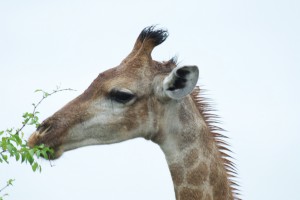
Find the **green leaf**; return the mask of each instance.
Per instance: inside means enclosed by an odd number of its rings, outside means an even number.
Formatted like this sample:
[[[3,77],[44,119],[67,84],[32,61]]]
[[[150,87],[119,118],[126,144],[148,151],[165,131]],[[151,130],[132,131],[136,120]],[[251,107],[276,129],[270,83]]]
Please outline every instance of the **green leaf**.
[[[37,89],[33,92],[37,93],[35,92],[40,92],[44,90],[41,89]]]
[[[47,150],[42,149],[44,150],[41,151],[43,158],[48,159],[48,157]]]
[[[44,92],[43,97],[45,98],[49,96],[50,94],[46,92]]]
[[[10,134],[13,130],[13,128],[9,128],[11,129],[7,129],[6,132],[8,132]]]
[[[8,164],[9,163],[8,160],[8,156],[3,154],[1,154],[3,160]]]
[[[31,164],[29,165],[32,165],[34,161],[34,159],[30,154],[29,152],[26,156],[26,160]]]
[[[15,134],[14,136],[16,140],[16,142],[19,146],[20,145],[22,144],[22,140],[19,135]]]
[[[14,179],[10,179],[7,181],[7,185],[12,185],[10,186],[14,185],[12,183],[16,180]]]
[[[35,149],[31,149],[27,152],[31,155],[29,156],[33,156],[35,151]]]
[[[32,165],[32,170],[35,172],[38,167],[39,166],[37,162],[33,162],[35,163]]]
[[[27,118],[28,116],[28,112],[25,112],[22,116],[23,118]]]
[[[22,164],[25,160],[26,162],[26,157],[24,153],[22,153],[21,156],[21,162]]]
[[[41,151],[39,150],[38,149],[35,153],[38,159],[39,158],[40,158]]]
[[[2,137],[1,144],[2,150],[5,151],[7,150],[7,141],[6,137]]]
[[[11,156],[15,154],[14,153],[16,149],[11,143],[8,143],[7,145],[7,149]]]
[[[20,157],[20,153],[16,152],[15,155],[16,162],[17,161],[19,161]]]

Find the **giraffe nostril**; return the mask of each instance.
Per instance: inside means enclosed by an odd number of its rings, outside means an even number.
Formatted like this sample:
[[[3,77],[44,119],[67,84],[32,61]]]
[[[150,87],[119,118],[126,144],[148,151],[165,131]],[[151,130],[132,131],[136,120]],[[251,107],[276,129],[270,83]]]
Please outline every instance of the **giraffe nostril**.
[[[52,126],[47,124],[42,123],[37,129],[36,131],[38,135],[42,135],[48,132],[52,129]]]

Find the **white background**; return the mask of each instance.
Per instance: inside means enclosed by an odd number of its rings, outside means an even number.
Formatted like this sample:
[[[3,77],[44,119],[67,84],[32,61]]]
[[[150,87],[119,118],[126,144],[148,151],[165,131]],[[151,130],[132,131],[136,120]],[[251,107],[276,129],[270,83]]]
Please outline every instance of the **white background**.
[[[118,64],[131,50],[137,36],[144,27],[155,24],[169,29],[170,35],[166,42],[154,50],[153,58],[160,61],[168,59],[177,54],[182,64],[197,64],[201,70],[199,85],[204,86],[222,118],[222,127],[226,128],[238,171],[242,198],[252,200],[280,199],[300,200],[299,188],[300,174],[299,120],[300,116],[299,95],[300,55],[299,0],[259,0],[245,1],[241,0],[181,1],[139,1],[135,0],[119,1],[69,1],[65,0],[39,1],[0,1],[0,130],[12,127],[20,127],[22,113],[32,109],[31,103],[38,101],[40,96],[32,91],[40,88],[50,91],[59,85],[64,88],[74,88],[77,92],[64,92],[50,98],[39,108],[41,119],[45,119],[73,98],[82,93],[99,73]],[[0,165],[0,187],[10,178],[16,178],[15,185],[5,191],[10,194],[7,200],[99,199],[112,200],[119,199],[156,200],[175,199],[172,182],[163,154],[157,145],[142,139],[137,139],[114,145],[87,147],[66,153],[63,157],[53,163],[53,167],[46,161],[40,161],[43,167],[42,173],[32,173],[30,167],[13,162]],[[26,139],[34,129],[30,128],[26,130]]]

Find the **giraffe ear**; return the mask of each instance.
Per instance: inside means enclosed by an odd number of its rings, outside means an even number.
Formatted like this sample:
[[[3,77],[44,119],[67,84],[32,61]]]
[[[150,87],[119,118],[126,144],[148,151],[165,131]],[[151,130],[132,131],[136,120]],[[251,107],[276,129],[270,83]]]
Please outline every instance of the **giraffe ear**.
[[[170,74],[164,79],[163,84],[163,89],[166,95],[171,98],[174,99],[180,99],[189,94],[192,92],[197,83],[199,75],[199,70],[197,66],[179,66],[175,68],[174,68]]]

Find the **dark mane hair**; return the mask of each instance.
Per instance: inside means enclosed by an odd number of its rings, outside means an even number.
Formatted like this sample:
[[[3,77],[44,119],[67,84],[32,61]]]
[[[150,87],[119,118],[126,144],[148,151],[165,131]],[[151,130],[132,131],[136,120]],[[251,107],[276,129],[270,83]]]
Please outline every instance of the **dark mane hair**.
[[[144,28],[140,34],[138,38],[141,42],[144,42],[144,40],[149,40],[147,39],[153,40],[154,45],[156,46],[162,43],[166,40],[169,35],[168,31],[165,29],[156,29],[156,26],[150,26],[145,28]]]

